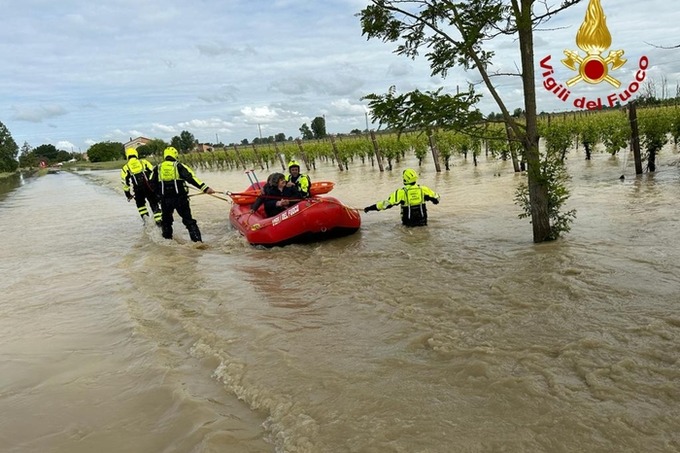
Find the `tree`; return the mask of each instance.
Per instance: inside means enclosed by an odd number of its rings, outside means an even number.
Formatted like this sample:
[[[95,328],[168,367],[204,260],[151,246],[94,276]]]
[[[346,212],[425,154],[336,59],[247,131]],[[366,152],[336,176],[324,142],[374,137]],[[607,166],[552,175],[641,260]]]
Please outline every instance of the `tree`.
[[[181,152],[182,146],[182,142],[180,137],[179,136],[175,136],[173,137],[172,137],[170,146],[171,146],[178,150],[178,152]]]
[[[305,122],[299,129],[302,135],[302,138],[306,140],[308,139],[312,139],[314,138],[314,134],[307,124]]]
[[[119,160],[124,158],[125,149],[123,144],[119,142],[113,142],[108,141],[104,142],[101,142],[91,145],[87,152],[90,162],[103,162]]]
[[[311,129],[313,133],[314,138],[319,139],[326,137],[327,133],[326,132],[325,117],[315,117],[311,124]]]
[[[533,27],[560,11],[581,1],[567,0],[557,9],[538,16],[533,13],[534,0],[467,0],[455,2],[448,0],[371,0],[370,4],[360,12],[362,30],[368,39],[378,38],[386,42],[401,42],[394,52],[414,59],[423,49],[434,75],[446,77],[449,70],[455,66],[478,72],[485,86],[501,111],[501,118],[505,123],[511,137],[521,143],[528,166],[528,204],[525,208],[533,226],[533,240],[537,243],[555,239],[561,231],[568,231],[569,223],[563,220],[574,212],[563,215],[549,203],[564,203],[566,196],[550,197],[551,188],[563,194],[566,190],[562,184],[563,173],[553,168],[555,161],[546,166],[546,160],[553,159],[548,154],[542,163],[538,145],[539,139],[537,123],[533,42]],[[437,128],[452,129],[469,129],[478,123],[481,115],[474,107],[480,97],[471,84],[467,90],[452,95],[443,93],[443,89],[423,93],[418,90],[399,96],[393,86],[386,95],[367,95],[374,120],[400,131],[410,128],[430,130]],[[500,35],[517,35],[520,52],[525,114],[522,122],[511,115],[492,79],[496,74],[490,73],[494,52],[488,49],[488,43]]]
[[[282,142],[286,141],[286,138],[285,133],[279,133],[275,135],[275,141],[278,142]]]
[[[39,166],[39,161],[34,152],[33,148],[25,141],[20,150],[19,155],[19,167],[24,168],[30,168]]]
[[[19,155],[19,156],[23,155],[27,155],[33,151],[33,149],[28,142],[25,141],[20,150]]]
[[[72,158],[72,154],[67,151],[63,150],[59,150],[55,159],[58,162],[65,162]]]
[[[45,158],[48,162],[55,161],[58,153],[58,151],[54,145],[50,144],[42,144],[34,149],[33,151],[36,157],[41,158],[39,157]]]
[[[19,151],[19,148],[5,125],[0,121],[0,173],[5,172],[13,172],[17,170],[19,164],[16,159]]]
[[[194,136],[194,135],[187,131],[182,131],[180,134],[180,152],[185,153],[192,151],[196,147],[197,141]]]
[[[162,158],[164,150],[169,146],[164,140],[160,139],[152,139],[149,143],[139,146],[137,149],[139,157],[157,156],[160,158]]]

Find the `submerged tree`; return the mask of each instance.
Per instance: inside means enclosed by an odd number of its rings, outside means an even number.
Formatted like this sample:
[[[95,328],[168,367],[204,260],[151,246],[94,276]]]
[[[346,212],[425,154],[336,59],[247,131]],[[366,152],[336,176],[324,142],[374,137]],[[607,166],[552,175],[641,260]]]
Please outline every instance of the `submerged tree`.
[[[386,42],[400,42],[394,52],[414,59],[423,49],[434,75],[446,77],[449,70],[456,66],[478,72],[485,86],[500,109],[502,118],[508,129],[509,135],[521,143],[528,166],[528,204],[525,208],[533,226],[533,241],[538,243],[553,239],[569,228],[565,216],[573,215],[573,211],[562,216],[551,204],[556,200],[564,203],[566,196],[551,197],[551,189],[565,190],[559,179],[561,172],[546,171],[539,154],[533,47],[533,28],[557,12],[575,4],[581,0],[568,0],[555,10],[546,9],[543,15],[535,15],[533,11],[535,0],[471,0],[459,1],[437,0],[371,0],[371,4],[360,12],[363,34],[369,38],[379,38]],[[466,91],[451,95],[443,93],[443,88],[433,92],[415,91],[398,96],[393,86],[387,94],[366,96],[376,121],[401,131],[410,128],[429,130],[435,128],[464,129],[479,122],[481,115],[474,107],[480,97],[471,85]],[[491,69],[494,53],[485,47],[489,41],[501,35],[517,35],[521,60],[522,79],[524,95],[524,118],[522,123],[509,112],[493,80]]]

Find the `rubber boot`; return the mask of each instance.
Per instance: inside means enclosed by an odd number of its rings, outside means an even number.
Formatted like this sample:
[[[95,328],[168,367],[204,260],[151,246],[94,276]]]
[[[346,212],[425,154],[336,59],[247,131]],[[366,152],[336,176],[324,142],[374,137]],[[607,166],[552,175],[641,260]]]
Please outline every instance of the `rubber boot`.
[[[173,235],[173,230],[172,225],[161,225],[163,238],[168,239],[172,239]]]
[[[202,242],[201,234],[197,224],[193,224],[188,226],[187,227],[190,237],[190,239],[194,242]]]

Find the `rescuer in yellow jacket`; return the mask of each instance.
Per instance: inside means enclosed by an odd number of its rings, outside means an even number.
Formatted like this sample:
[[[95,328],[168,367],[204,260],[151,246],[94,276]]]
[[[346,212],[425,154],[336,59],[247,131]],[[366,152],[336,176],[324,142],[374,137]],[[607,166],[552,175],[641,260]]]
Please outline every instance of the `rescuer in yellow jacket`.
[[[161,202],[162,219],[161,223],[163,238],[172,239],[173,233],[173,213],[176,209],[193,242],[202,242],[201,234],[196,221],[192,216],[189,202],[187,182],[191,184],[203,192],[209,194],[216,192],[197,178],[193,170],[186,165],[179,162],[177,150],[173,147],[169,147],[164,150],[164,160],[153,169],[151,180],[157,194],[160,198]]]
[[[405,169],[402,174],[404,186],[394,192],[385,200],[364,208],[365,213],[372,211],[380,211],[391,208],[396,205],[401,205],[401,214],[402,224],[409,227],[422,226],[427,225],[427,210],[426,201],[431,201],[434,205],[439,203],[440,195],[435,192],[428,187],[416,184],[418,177],[417,173],[412,169]]]
[[[299,192],[303,195],[304,198],[308,198],[311,194],[310,195],[311,182],[310,178],[305,174],[301,174],[300,169],[300,165],[296,160],[291,160],[288,164],[288,168],[290,173],[285,177],[288,182],[286,186],[291,187],[295,186]]]
[[[159,207],[159,203],[152,186],[149,181],[153,168],[151,164],[148,160],[139,158],[137,150],[133,148],[129,148],[125,152],[127,160],[126,164],[122,167],[120,175],[121,181],[125,195],[130,202],[134,197],[139,214],[144,221],[149,215],[146,203],[148,202],[154,215],[154,220],[158,226],[161,221],[161,211]]]

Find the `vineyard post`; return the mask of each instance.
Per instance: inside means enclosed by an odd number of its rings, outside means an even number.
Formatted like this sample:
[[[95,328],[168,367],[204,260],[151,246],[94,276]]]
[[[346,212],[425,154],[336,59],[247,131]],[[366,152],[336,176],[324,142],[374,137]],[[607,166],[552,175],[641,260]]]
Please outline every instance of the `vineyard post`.
[[[245,162],[244,162],[236,144],[233,145],[236,154],[239,161],[243,167],[243,168],[245,172],[246,168]]]
[[[343,164],[339,156],[337,148],[334,137],[331,135],[329,136],[333,151],[338,167],[341,172],[344,171]]]
[[[276,153],[279,158],[282,168],[284,173],[286,173],[286,166],[284,158],[282,154],[282,153],[279,152],[279,150],[278,146],[276,142],[274,142],[274,146],[275,150]]]
[[[255,143],[252,143],[252,146],[254,153],[256,159],[261,168],[261,170],[263,170],[265,169],[263,165],[259,154],[256,147]]]
[[[295,140],[299,150],[304,163],[305,163],[306,169],[309,173],[310,169],[310,165],[306,155],[303,148],[301,140],[299,138]]]
[[[380,172],[383,172],[384,170],[381,153],[380,153],[377,141],[373,130],[371,130],[370,133],[371,140],[373,145],[374,151],[379,168]]]
[[[427,132],[428,139],[432,154],[435,167],[437,173],[441,172],[441,168],[438,150],[431,131],[429,129]]]
[[[638,127],[636,108],[635,101],[629,103],[629,118],[631,130],[631,144],[634,156],[635,163],[636,175],[639,175],[643,173],[640,150]]]

